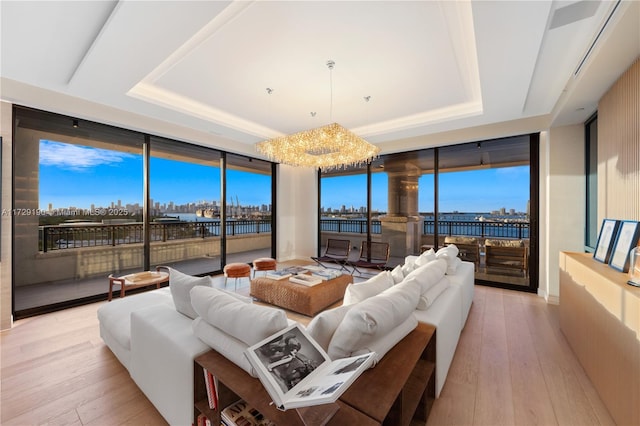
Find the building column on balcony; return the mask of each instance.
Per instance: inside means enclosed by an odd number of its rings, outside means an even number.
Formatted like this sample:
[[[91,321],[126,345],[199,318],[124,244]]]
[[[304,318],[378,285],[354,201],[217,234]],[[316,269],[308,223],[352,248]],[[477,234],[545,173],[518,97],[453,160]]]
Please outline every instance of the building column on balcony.
[[[384,167],[388,177],[388,214],[380,217],[382,233],[381,238],[383,242],[388,242],[390,246],[390,252],[395,256],[419,253],[424,218],[418,215],[418,180],[421,175],[421,169],[411,162],[394,160],[385,161]]]

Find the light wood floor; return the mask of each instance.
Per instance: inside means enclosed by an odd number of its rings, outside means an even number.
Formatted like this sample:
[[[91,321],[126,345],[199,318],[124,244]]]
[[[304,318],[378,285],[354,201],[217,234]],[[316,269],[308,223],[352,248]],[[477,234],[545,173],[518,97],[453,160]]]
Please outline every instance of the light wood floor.
[[[476,286],[475,298],[442,394],[433,407],[427,425],[610,425],[614,423],[569,347],[559,328],[557,306],[549,305],[535,295],[486,287]],[[103,302],[17,321],[13,329],[1,334],[1,375],[0,424],[5,425],[119,425],[161,425],[166,423],[130,378],[127,372],[100,339],[96,311]]]

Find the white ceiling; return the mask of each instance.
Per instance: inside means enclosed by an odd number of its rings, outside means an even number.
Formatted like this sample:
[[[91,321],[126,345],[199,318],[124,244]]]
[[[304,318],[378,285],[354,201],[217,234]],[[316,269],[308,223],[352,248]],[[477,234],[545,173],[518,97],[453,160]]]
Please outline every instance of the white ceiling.
[[[53,99],[58,98],[54,111],[131,128],[149,118],[158,123],[157,134],[190,138],[195,142],[239,152],[253,152],[253,143],[281,134],[294,132],[336,121],[388,151],[402,149],[402,141],[467,128],[535,118],[544,125],[580,123],[593,113],[603,92],[640,54],[640,7],[637,2],[590,1],[239,1],[1,1],[1,99],[50,110]],[[602,28],[606,27],[580,72],[573,76]],[[331,58],[336,64],[332,72],[325,65]],[[617,9],[605,27],[605,23],[617,5]]]

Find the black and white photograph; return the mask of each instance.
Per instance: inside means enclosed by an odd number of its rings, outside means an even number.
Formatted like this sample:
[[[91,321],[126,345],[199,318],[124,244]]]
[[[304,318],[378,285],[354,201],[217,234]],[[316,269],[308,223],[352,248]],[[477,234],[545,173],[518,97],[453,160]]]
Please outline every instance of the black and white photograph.
[[[263,345],[256,350],[256,353],[263,364],[285,393],[291,389],[306,377],[326,360],[322,355],[315,347],[297,328],[293,328],[285,333]]]
[[[337,375],[346,373],[354,371],[370,357],[366,356],[361,356],[349,362],[347,362],[343,365],[338,365],[338,368],[331,374]]]

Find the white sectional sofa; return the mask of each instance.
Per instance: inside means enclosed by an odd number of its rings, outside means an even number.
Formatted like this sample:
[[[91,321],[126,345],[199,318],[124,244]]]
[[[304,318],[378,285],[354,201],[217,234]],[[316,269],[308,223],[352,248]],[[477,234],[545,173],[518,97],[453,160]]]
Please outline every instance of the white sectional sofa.
[[[251,304],[247,297],[233,296],[245,303],[233,303],[228,293],[210,287],[203,290],[201,286],[212,287],[209,277],[195,278],[170,270],[170,287],[129,296],[106,303],[98,309],[101,337],[128,371],[135,382],[170,425],[191,425],[193,421],[193,359],[212,347],[252,375],[244,360],[243,349],[290,324],[283,310]],[[420,278],[421,290],[415,290],[415,283],[409,281],[409,268],[401,275],[394,269],[395,278],[388,270],[377,275],[376,280],[392,279],[391,284],[378,287],[370,283],[351,284],[345,296],[345,305],[319,314],[308,324],[308,330],[329,353],[339,356],[366,350],[375,350],[381,357],[416,326],[418,321],[436,326],[436,398],[442,389],[473,299],[474,264],[460,261],[455,272],[441,275],[430,273],[431,284],[440,284],[441,290],[424,306],[424,280]],[[421,263],[425,258],[409,256],[405,264]],[[376,305],[376,297],[386,300],[387,305]],[[376,320],[389,322],[394,324],[376,324]],[[362,297],[362,289],[366,290],[366,297]]]
[[[99,308],[100,334],[107,345],[126,368],[135,382],[169,424],[191,426],[193,414],[193,359],[211,348],[194,335],[191,327],[192,319],[178,312],[175,308],[169,288],[163,288],[144,293],[128,296],[122,299],[115,299]]]
[[[456,350],[460,334],[465,325],[474,296],[474,263],[461,261],[457,256],[457,247],[451,246],[438,252],[439,261],[434,252],[426,253],[420,256],[407,256],[404,266],[396,268],[393,272],[385,271],[362,283],[350,284],[347,288],[342,306],[319,314],[308,326],[310,333],[320,342],[325,342],[325,348],[332,357],[332,346],[336,337],[330,334],[338,329],[336,325],[331,331],[324,326],[321,331],[316,333],[317,323],[328,323],[332,321],[322,317],[330,318],[335,315],[331,311],[340,312],[340,320],[347,317],[349,306],[357,306],[364,303],[371,303],[372,299],[393,291],[400,286],[414,286],[420,288],[420,302],[411,306],[414,320],[436,326],[436,398],[440,395]],[[388,332],[370,344],[366,349],[384,353],[395,343],[411,330],[400,331],[399,323],[398,328]],[[374,323],[380,315],[373,309],[359,309],[357,315],[365,318],[363,322]],[[343,351],[338,355],[346,355]]]

